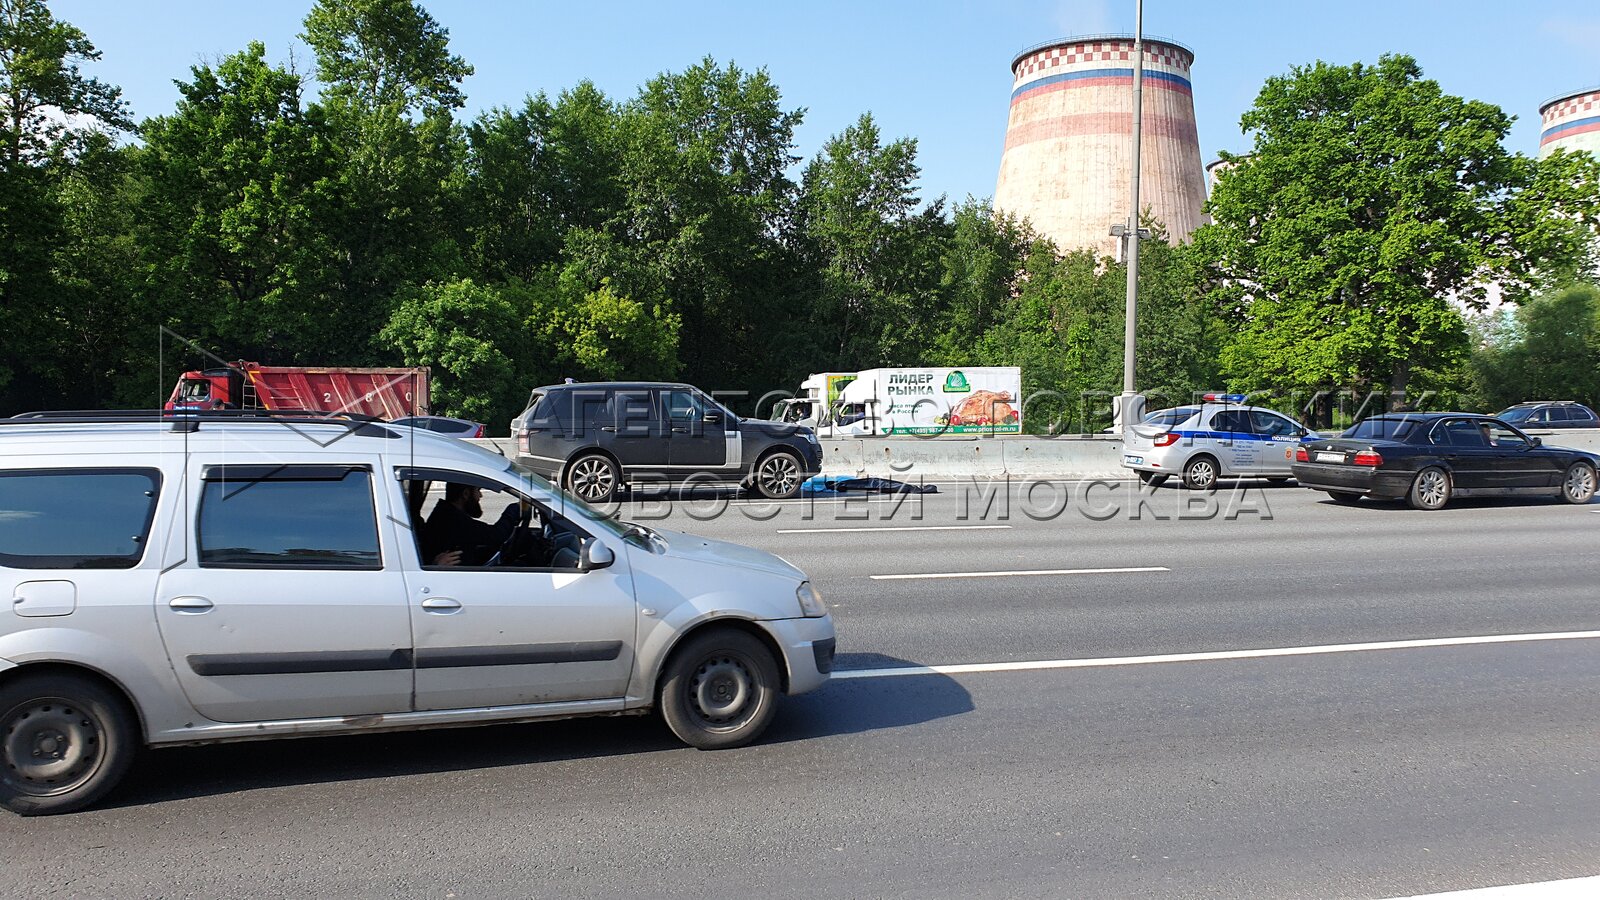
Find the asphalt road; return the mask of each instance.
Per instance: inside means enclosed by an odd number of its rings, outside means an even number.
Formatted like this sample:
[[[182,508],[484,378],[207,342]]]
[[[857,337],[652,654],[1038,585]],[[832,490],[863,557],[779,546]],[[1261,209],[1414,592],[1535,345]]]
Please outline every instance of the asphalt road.
[[[317,894],[364,896],[777,896],[782,897],[1393,896],[1600,874],[1600,637],[1161,661],[1161,655],[1600,630],[1600,594],[1593,568],[1600,509],[1539,500],[1465,502],[1432,514],[1386,505],[1337,506],[1304,489],[1250,485],[1237,498],[1159,489],[1137,504],[1133,485],[999,492],[989,507],[956,484],[923,498],[753,504],[735,500],[624,504],[624,517],[768,548],[808,570],[834,609],[845,678],[786,703],[766,740],[745,749],[710,754],[681,748],[655,719],[622,719],[182,749],[153,753],[105,807],[57,819],[0,819],[0,892],[17,896],[215,896]],[[981,670],[899,675],[887,670],[956,665]],[[1070,497],[1059,511],[1043,494]]]

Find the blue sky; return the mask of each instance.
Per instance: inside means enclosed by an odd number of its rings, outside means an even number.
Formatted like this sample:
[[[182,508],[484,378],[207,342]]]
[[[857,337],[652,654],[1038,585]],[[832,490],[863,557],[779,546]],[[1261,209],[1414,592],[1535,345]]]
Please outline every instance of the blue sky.
[[[450,31],[453,50],[477,67],[466,85],[469,114],[543,90],[553,95],[587,77],[613,97],[626,98],[655,73],[682,69],[706,55],[771,72],[789,107],[807,109],[796,152],[806,156],[865,111],[872,111],[886,135],[918,138],[924,198],[992,195],[1004,139],[1011,83],[1008,62],[1023,47],[1067,35],[1133,29],[1133,0],[850,2],[807,0],[798,3],[726,2],[503,2],[499,0],[432,0],[423,4]],[[1174,38],[1196,51],[1193,81],[1203,155],[1209,160],[1221,149],[1246,149],[1237,124],[1265,78],[1307,61],[1372,61],[1385,52],[1408,52],[1451,93],[1493,102],[1519,118],[1508,141],[1514,151],[1537,153],[1539,104],[1552,96],[1600,83],[1600,5],[1592,0],[1540,0],[1523,4],[1469,0],[1342,0],[1338,2],[1145,0],[1145,32]],[[187,77],[189,66],[237,51],[253,38],[265,41],[270,57],[311,70],[309,53],[296,37],[311,0],[161,0],[51,0],[53,13],[83,28],[105,56],[91,73],[121,86],[137,118],[170,112],[177,96],[172,80]]]

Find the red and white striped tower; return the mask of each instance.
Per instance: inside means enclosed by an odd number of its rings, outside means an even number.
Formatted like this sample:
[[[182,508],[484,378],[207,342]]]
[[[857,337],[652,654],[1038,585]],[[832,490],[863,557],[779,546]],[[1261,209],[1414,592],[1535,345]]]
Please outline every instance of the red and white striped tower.
[[[1559,147],[1571,152],[1586,150],[1600,159],[1600,86],[1553,98],[1541,106],[1541,136],[1539,158],[1547,156]]]
[[[1112,224],[1126,222],[1131,170],[1133,37],[1107,35],[1066,39],[1026,50],[1013,60],[1014,83],[1006,141],[994,199],[995,208],[1027,219],[1064,251],[1089,247],[1104,255],[1117,255],[1118,239],[1109,235]],[[1183,240],[1202,223],[1205,184],[1194,111],[1190,74],[1193,52],[1171,41],[1146,38],[1143,80],[1142,205],[1160,220],[1173,240]]]

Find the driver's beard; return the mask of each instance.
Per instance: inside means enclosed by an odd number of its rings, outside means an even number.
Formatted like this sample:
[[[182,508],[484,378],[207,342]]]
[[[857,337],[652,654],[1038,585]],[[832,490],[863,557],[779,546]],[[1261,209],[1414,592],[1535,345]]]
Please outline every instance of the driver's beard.
[[[480,499],[468,495],[466,499],[466,505],[464,512],[470,517],[474,519],[481,518],[483,514],[483,510]]]

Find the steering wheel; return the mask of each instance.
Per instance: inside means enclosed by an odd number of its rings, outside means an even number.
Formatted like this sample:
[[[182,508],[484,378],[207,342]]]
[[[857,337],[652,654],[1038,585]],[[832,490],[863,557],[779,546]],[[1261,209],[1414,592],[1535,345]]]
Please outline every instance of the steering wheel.
[[[492,556],[484,563],[485,567],[494,567],[501,564],[504,559],[509,557],[519,536],[531,521],[532,511],[531,505],[526,505],[520,511],[515,525],[507,537]]]

